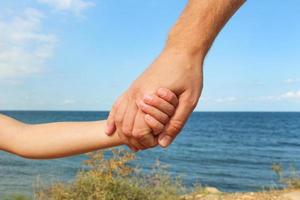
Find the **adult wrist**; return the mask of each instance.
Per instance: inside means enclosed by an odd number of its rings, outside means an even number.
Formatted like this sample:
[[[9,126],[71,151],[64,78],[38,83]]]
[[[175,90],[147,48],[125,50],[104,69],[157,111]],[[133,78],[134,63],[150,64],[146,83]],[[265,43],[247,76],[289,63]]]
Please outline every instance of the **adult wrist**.
[[[178,43],[172,42],[168,40],[165,45],[163,52],[167,52],[174,55],[186,57],[193,60],[203,63],[207,50],[206,52],[203,48],[199,47],[192,46],[180,44]]]
[[[172,31],[168,34],[168,38],[165,45],[165,49],[171,50],[175,51],[179,53],[185,54],[192,57],[197,57],[200,59],[204,60],[205,57],[208,51],[210,45],[208,40],[205,40],[206,37],[202,37],[195,41],[195,39],[191,38],[181,38],[184,37],[177,33],[172,33]]]
[[[200,51],[191,51],[191,49],[185,48],[183,48],[179,46],[166,44],[160,56],[165,56],[171,59],[174,59],[178,61],[183,61],[185,64],[181,66],[184,67],[191,69],[191,68],[195,68],[199,69],[202,68],[204,60],[205,55]]]

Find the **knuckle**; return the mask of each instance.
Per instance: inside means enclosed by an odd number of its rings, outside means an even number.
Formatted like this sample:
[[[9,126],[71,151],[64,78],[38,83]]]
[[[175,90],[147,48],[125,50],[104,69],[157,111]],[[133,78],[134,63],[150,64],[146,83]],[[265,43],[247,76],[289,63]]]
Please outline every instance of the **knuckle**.
[[[154,131],[155,133],[155,135],[159,135],[164,129],[164,126],[160,126]]]
[[[132,133],[132,137],[136,139],[138,139],[140,135],[139,134],[137,131],[133,131]]]
[[[176,107],[178,100],[178,99],[176,95],[170,90],[166,88],[164,90],[165,92],[163,96],[162,97],[167,101],[175,105]]]
[[[149,134],[142,136],[139,140],[139,142],[143,144],[144,147],[149,148],[153,147],[157,144],[155,144],[155,140],[153,136],[154,135]]]
[[[139,96],[140,92],[140,88],[138,86],[132,85],[130,88],[130,96],[134,98]]]
[[[115,119],[116,124],[121,124],[123,119],[121,116],[117,115],[116,114]]]
[[[188,98],[183,101],[187,106],[189,108],[193,109],[197,106],[198,100],[197,98]]]
[[[141,107],[141,110],[147,113],[149,113],[153,110],[151,109],[152,107],[146,104],[141,104],[140,109]]]
[[[153,121],[152,125],[152,129],[155,129],[156,130],[160,128],[160,126],[159,122]]]
[[[167,124],[169,121],[169,116],[165,114],[163,114],[162,117],[161,121],[163,124]]]
[[[173,102],[176,98],[176,95],[172,93],[172,92],[168,90],[167,94],[166,92],[166,97],[168,101],[172,101],[173,99]]]
[[[150,125],[152,129],[156,127],[157,125],[158,127],[158,122],[153,118],[151,117],[147,120],[149,121],[149,125]]]
[[[177,96],[174,95],[174,96],[172,100],[173,106],[176,107],[178,106],[179,101],[177,97]]]
[[[163,128],[164,130],[164,125],[159,122],[154,122],[152,125],[151,129],[152,129],[155,134],[157,134],[161,132],[162,132]]]
[[[180,120],[171,120],[170,123],[169,128],[168,126],[169,130],[169,134],[174,135],[178,134],[182,129],[184,125],[184,124],[185,123]]]
[[[170,117],[174,114],[175,110],[176,109],[172,106],[168,107],[170,106],[166,107],[166,114]]]
[[[156,106],[159,106],[160,104],[159,98],[155,96],[150,100],[151,102],[150,103]]]
[[[135,129],[137,130],[133,130],[132,135],[132,136],[138,140],[139,140],[144,137],[144,136],[148,134],[149,131],[145,129]]]
[[[171,94],[172,93],[168,90],[170,89],[165,88],[161,88],[161,92],[160,95],[161,97],[166,99],[170,98]]]
[[[123,125],[122,127],[122,131],[126,136],[130,136],[132,131],[132,127],[128,125]]]
[[[172,115],[175,113],[176,108],[172,105],[173,106],[170,106],[169,110],[169,114]]]

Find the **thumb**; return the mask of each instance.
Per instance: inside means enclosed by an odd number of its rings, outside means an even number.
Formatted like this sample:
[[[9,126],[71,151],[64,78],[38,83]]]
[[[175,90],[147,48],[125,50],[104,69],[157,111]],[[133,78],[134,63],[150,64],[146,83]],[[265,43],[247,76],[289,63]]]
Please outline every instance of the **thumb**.
[[[105,132],[108,136],[113,135],[113,134],[115,131],[116,130],[116,126],[114,121],[114,117],[115,111],[111,111],[109,114],[106,124]]]
[[[158,141],[160,146],[164,148],[168,147],[183,128],[185,123],[195,107],[195,106],[197,102],[196,100],[195,103],[191,102],[190,98],[184,93],[180,96],[179,101],[179,103],[174,115],[166,126],[164,130],[159,136]]]
[[[120,96],[115,103],[114,103],[112,108],[109,114],[106,124],[105,132],[108,136],[113,135],[113,134],[116,130],[116,127],[114,118],[117,110],[120,103]]]

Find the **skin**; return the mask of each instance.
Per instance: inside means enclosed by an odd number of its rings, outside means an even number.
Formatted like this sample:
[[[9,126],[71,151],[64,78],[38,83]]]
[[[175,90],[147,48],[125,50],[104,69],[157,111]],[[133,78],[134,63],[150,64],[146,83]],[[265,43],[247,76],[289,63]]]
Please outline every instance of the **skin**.
[[[111,136],[117,127],[119,136],[125,140],[127,145],[136,149],[144,149],[154,147],[158,144],[164,148],[171,144],[175,137],[179,134],[185,123],[197,104],[200,97],[203,85],[203,63],[206,55],[215,38],[222,28],[230,18],[240,7],[246,1],[242,0],[189,0],[187,5],[177,22],[168,35],[168,39],[162,52],[158,57],[132,84],[120,97],[121,101],[117,101],[114,105],[108,119],[106,133]],[[148,120],[144,112],[147,111],[145,104],[158,108],[162,104],[150,96],[156,95],[163,96],[169,96],[160,90],[156,90],[161,87],[168,88],[178,96],[179,100],[177,109],[167,125],[157,139],[158,131],[154,132],[147,126]]]
[[[25,158],[34,159],[42,159],[59,158],[79,154],[110,147],[122,145],[123,141],[119,138],[117,134],[111,137],[104,134],[104,126],[107,121],[81,122],[66,122],[52,123],[33,125],[25,124],[6,116],[1,115],[0,118],[2,126],[0,131],[1,139],[0,149],[17,155]]]
[[[44,159],[57,158],[80,154],[96,150],[122,145],[126,142],[116,134],[108,136],[103,132],[107,121],[75,122],[65,122],[49,123],[32,125],[23,123],[4,115],[0,115],[0,150],[12,153],[25,158],[36,159]],[[166,113],[174,113],[177,102],[177,97],[167,89],[161,89],[172,94],[172,101],[168,102],[158,96],[153,96],[160,102],[164,102],[164,106],[160,109],[155,108],[150,106],[149,112],[145,112],[150,126],[154,132],[161,132],[165,125],[169,120]],[[161,121],[159,126],[152,121]]]

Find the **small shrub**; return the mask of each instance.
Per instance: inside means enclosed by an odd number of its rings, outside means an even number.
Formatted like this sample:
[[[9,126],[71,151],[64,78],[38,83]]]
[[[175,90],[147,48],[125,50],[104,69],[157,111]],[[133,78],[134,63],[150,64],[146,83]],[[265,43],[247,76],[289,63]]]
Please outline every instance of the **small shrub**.
[[[37,188],[34,195],[35,199],[40,199],[45,200],[49,199],[54,200],[135,200],[175,200],[180,199],[180,196],[185,190],[178,177],[174,181],[159,163],[157,163],[150,174],[142,174],[137,169],[130,166],[129,163],[136,158],[133,154],[120,149],[112,150],[113,156],[107,159],[104,158],[104,151],[98,151],[88,154],[89,159],[84,162],[84,170],[79,171],[74,181],[69,183],[57,182],[47,186],[41,186]]]
[[[284,175],[284,170],[282,166],[283,165],[277,164],[273,164],[272,166],[272,170],[274,171],[277,176],[278,182],[286,186],[291,189],[300,189],[300,177],[295,167],[291,165],[286,175]]]

